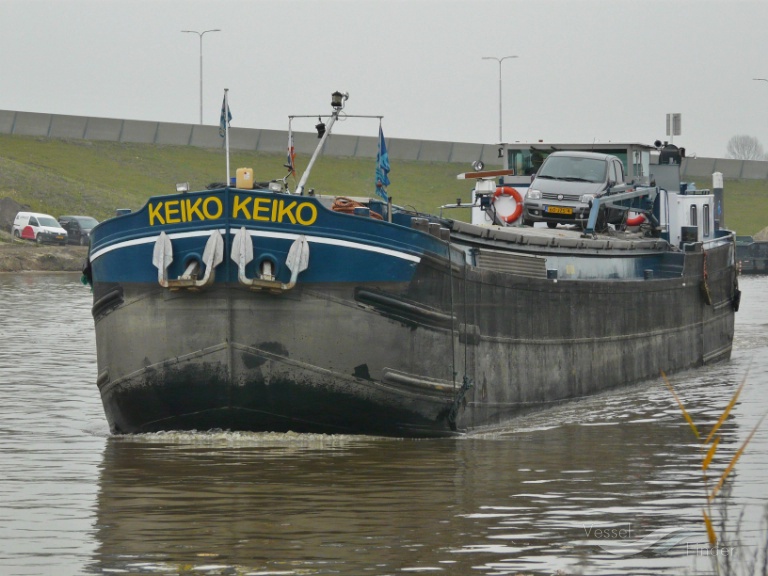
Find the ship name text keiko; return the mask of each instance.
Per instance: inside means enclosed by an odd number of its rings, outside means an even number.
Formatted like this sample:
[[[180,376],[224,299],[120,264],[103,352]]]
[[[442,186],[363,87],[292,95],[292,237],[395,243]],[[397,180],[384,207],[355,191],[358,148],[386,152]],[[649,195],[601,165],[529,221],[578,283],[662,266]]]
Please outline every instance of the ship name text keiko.
[[[284,199],[242,197],[235,195],[232,199],[230,219],[245,219],[255,221],[296,224],[307,226],[314,224],[318,215],[317,207],[312,202]],[[221,198],[214,196],[165,200],[148,204],[149,226],[216,220],[224,218],[224,205]]]

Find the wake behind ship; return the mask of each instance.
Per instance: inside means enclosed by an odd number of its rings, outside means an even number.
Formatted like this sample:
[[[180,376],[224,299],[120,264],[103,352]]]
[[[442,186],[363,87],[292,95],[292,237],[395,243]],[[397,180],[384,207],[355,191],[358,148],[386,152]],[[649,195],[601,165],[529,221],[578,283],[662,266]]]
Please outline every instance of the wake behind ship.
[[[237,185],[151,198],[141,210],[105,221],[92,232],[87,271],[93,287],[99,388],[112,433],[132,433],[179,429],[318,432],[408,436],[446,436],[500,424],[525,411],[680,370],[730,358],[738,296],[734,234],[714,222],[714,196],[707,191],[686,190],[679,182],[678,157],[660,155],[662,162],[651,167],[658,182],[626,187],[595,200],[585,228],[522,226],[518,219],[498,218],[504,181],[514,170],[468,173],[461,176],[476,181],[471,208],[491,221],[472,223],[416,212],[378,198],[346,198],[305,193],[309,168],[293,193],[282,179],[256,186],[248,170],[239,171]],[[329,124],[310,163],[311,168],[348,96],[335,93]],[[623,226],[596,226],[607,209],[624,212]],[[643,225],[625,226],[629,209],[646,219]]]

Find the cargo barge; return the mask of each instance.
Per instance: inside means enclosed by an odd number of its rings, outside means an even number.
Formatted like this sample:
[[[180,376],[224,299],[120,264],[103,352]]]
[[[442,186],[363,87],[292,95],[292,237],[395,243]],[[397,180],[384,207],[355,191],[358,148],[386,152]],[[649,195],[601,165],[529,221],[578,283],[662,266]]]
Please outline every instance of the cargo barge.
[[[736,254],[737,266],[740,274],[748,274],[763,275],[768,274],[768,241],[763,240],[761,241],[755,240],[750,236],[736,236]]]
[[[235,184],[150,198],[142,209],[104,221],[92,231],[86,274],[93,288],[99,390],[112,433],[215,429],[385,435],[408,437],[450,436],[502,424],[520,413],[636,382],[730,358],[739,295],[733,232],[715,228],[711,193],[683,189],[674,155],[650,167],[652,180],[596,199],[586,226],[538,227],[488,216],[503,206],[498,191],[512,170],[468,172],[460,176],[475,183],[471,205],[481,222],[465,222],[439,215],[426,215],[375,197],[344,198],[306,193],[307,171],[294,191],[287,189],[285,178],[255,185],[249,170],[239,171]],[[611,208],[645,216],[643,225],[596,228],[601,210]],[[312,165],[347,99],[335,102]]]

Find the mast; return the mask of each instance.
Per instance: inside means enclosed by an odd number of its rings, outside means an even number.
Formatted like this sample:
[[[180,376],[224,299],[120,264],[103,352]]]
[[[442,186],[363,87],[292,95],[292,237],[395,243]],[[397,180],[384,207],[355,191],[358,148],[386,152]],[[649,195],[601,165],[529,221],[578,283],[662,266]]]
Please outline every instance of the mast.
[[[303,195],[305,186],[312,168],[330,133],[333,125],[338,118],[339,115],[349,97],[348,93],[343,94],[337,91],[332,94],[332,104],[333,111],[327,125],[323,124],[320,118],[317,128],[320,141],[313,154],[307,167],[302,176],[296,189],[296,194]]]

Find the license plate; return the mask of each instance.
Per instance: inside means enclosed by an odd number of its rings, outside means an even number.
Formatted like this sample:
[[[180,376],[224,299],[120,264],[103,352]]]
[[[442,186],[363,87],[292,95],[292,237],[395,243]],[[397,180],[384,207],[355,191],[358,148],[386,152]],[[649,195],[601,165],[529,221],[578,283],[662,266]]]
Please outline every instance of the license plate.
[[[551,213],[569,215],[573,215],[573,209],[569,207],[549,206],[545,206],[545,210],[547,213]]]
[[[57,238],[55,239],[59,240],[63,240],[65,236],[59,235],[55,237]]]

